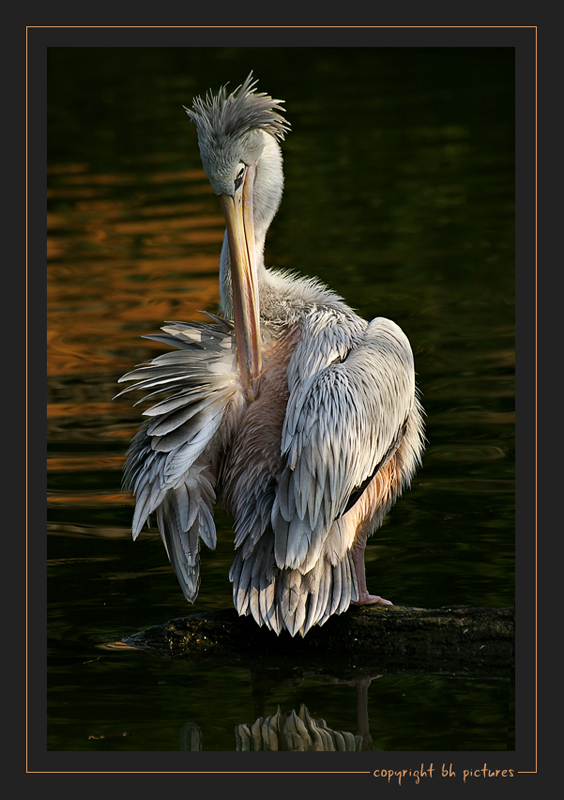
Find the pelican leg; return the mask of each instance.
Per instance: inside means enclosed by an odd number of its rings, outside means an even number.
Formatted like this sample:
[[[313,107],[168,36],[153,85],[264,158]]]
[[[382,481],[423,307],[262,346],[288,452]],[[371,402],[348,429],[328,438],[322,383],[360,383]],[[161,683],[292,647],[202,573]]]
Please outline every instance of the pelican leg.
[[[366,537],[362,537],[361,542],[353,544],[353,561],[357,578],[358,592],[358,600],[351,601],[351,605],[359,606],[370,604],[375,604],[392,605],[391,601],[384,599],[377,595],[371,595],[368,591],[366,582],[364,556],[366,544]]]

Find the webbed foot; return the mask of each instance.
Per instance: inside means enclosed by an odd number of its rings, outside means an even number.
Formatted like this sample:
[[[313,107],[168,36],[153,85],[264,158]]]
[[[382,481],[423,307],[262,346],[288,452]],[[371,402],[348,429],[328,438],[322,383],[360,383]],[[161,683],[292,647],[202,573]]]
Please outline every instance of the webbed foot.
[[[391,601],[382,598],[376,595],[372,595],[367,592],[362,592],[359,597],[359,599],[355,601],[351,601],[351,605],[358,606],[373,604],[393,605]]]

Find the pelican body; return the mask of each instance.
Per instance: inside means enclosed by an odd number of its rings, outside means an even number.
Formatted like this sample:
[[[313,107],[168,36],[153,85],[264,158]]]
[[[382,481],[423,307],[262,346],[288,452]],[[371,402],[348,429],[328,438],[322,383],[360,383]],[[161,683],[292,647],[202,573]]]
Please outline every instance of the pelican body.
[[[256,90],[252,75],[230,95],[223,86],[217,94],[196,99],[187,114],[196,127],[203,166],[215,194],[219,196],[226,223],[219,270],[221,316],[208,315],[205,322],[169,322],[154,339],[175,347],[120,378],[133,383],[123,391],[142,390],[146,396],[161,398],[143,413],[147,418],[130,445],[124,470],[124,487],[137,498],[132,527],[134,539],[152,514],[187,601],[195,601],[200,583],[200,541],[213,549],[217,543],[212,507],[218,498],[234,520],[235,554],[230,573],[236,610],[278,633],[302,634],[353,604],[390,603],[366,590],[364,553],[367,537],[381,525],[384,516],[411,480],[422,456],[424,438],[422,412],[416,392],[413,354],[408,339],[396,323],[380,316],[368,322],[352,311],[339,296],[315,279],[305,279],[264,267],[264,245],[268,229],[281,201],[283,186],[281,142],[289,128],[280,101]]]

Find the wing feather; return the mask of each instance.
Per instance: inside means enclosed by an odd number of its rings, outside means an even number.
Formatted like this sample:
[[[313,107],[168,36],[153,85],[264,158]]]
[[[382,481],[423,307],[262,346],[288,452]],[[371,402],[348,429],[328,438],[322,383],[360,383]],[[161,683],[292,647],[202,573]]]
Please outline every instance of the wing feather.
[[[407,337],[395,323],[383,318],[376,318],[365,329],[360,340],[342,360],[327,365],[305,379],[303,383],[293,382],[294,389],[290,395],[282,434],[281,451],[286,463],[280,477],[277,498],[273,506],[271,521],[275,536],[275,557],[279,568],[289,567],[305,573],[317,562],[333,522],[344,512],[353,493],[391,457],[399,445],[404,427],[415,400],[415,387],[413,357]]]
[[[242,409],[242,395],[232,341],[232,323],[213,317],[211,323],[168,323],[163,329],[166,334],[153,337],[178,348],[173,352],[164,353],[123,376],[120,381],[133,383],[119,394],[133,390],[150,391],[143,399],[166,393],[165,397],[144,412],[148,419],[133,440],[128,453],[124,470],[124,487],[137,497],[132,527],[135,539],[151,514],[155,513],[162,540],[186,598],[193,602],[198,593],[200,540],[213,549],[217,541],[212,509],[215,498],[215,478],[212,467],[215,438],[230,409],[230,425],[237,419],[236,408]],[[224,431],[223,440],[229,435]]]

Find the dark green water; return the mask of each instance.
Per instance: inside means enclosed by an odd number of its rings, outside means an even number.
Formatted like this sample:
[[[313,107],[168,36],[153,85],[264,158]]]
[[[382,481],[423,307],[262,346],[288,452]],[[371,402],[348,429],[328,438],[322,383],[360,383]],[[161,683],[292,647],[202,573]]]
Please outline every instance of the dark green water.
[[[126,398],[113,401],[118,376],[160,348],[139,337],[157,330],[164,320],[197,318],[199,309],[216,310],[217,266],[223,229],[219,207],[201,170],[195,132],[182,109],[197,94],[228,81],[234,89],[253,68],[262,90],[284,99],[293,131],[284,142],[286,194],[267,241],[267,263],[323,278],[366,318],[383,315],[400,323],[412,342],[427,421],[428,448],[411,490],[397,504],[367,550],[368,588],[401,605],[433,608],[445,605],[514,606],[514,75],[512,50],[313,49],[52,48],[48,60],[49,137],[48,394],[49,497],[48,516],[48,749],[64,751],[173,751],[186,748],[186,723],[196,724],[201,750],[234,751],[236,726],[263,716],[305,707],[334,730],[356,732],[355,689],[308,674],[292,685],[274,685],[257,711],[250,674],[245,669],[209,668],[159,659],[111,644],[138,630],[196,611],[229,607],[232,536],[228,519],[218,510],[219,548],[203,553],[202,588],[193,608],[186,605],[157,534],[146,531],[134,545],[129,534],[132,506],[120,492],[121,468],[127,445],[141,418]],[[404,751],[513,750],[513,682],[508,678],[384,674],[369,685],[367,707],[374,749]]]

